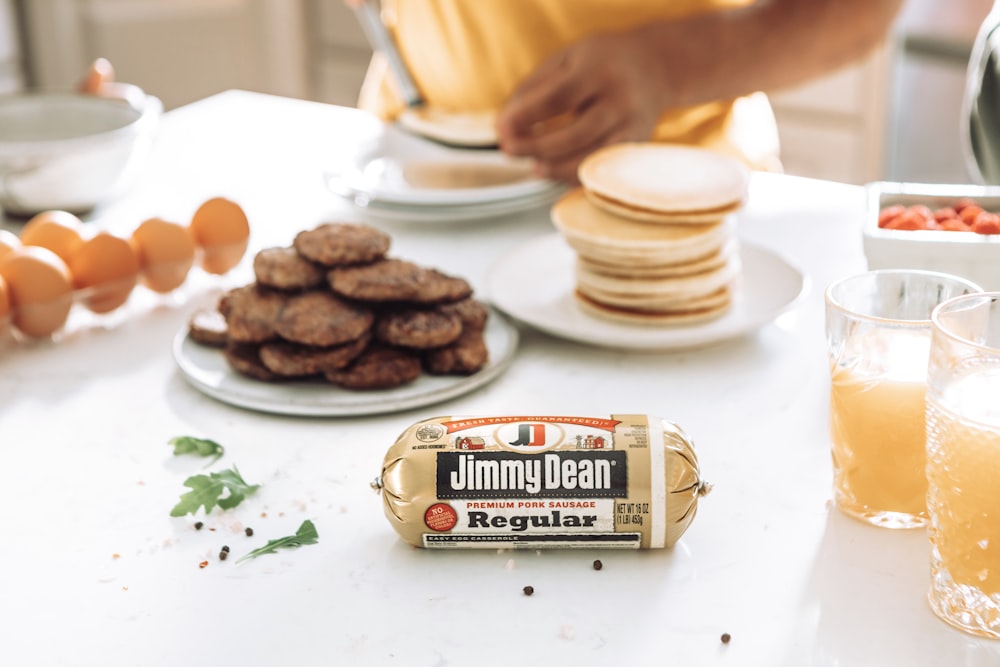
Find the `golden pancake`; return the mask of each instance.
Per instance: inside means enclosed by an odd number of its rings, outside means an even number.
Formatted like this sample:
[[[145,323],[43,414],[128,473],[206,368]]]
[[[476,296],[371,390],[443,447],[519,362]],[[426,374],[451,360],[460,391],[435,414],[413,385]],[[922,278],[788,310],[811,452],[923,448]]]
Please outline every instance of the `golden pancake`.
[[[585,158],[578,170],[579,179],[597,206],[615,213],[635,218],[644,214],[649,220],[659,214],[673,217],[668,221],[679,223],[684,221],[701,222],[708,216],[721,216],[741,206],[747,197],[749,181],[749,169],[736,159],[721,153],[701,148],[669,144],[643,143],[624,143],[604,147]]]
[[[731,240],[721,249],[701,258],[680,263],[659,262],[643,263],[639,261],[621,262],[609,262],[594,258],[582,253],[577,253],[577,262],[580,267],[592,273],[603,275],[633,278],[666,278],[690,275],[720,268],[736,253],[737,244],[736,240]]]
[[[688,325],[702,323],[722,316],[729,308],[731,301],[727,300],[721,305],[709,305],[701,308],[697,304],[685,310],[657,311],[640,310],[604,305],[592,300],[578,292],[574,292],[574,300],[583,312],[595,317],[620,324],[654,327]]]
[[[668,224],[705,224],[717,222],[728,214],[733,213],[741,208],[743,202],[734,202],[729,205],[711,210],[695,211],[675,211],[667,212],[638,207],[586,190],[586,196],[598,207],[610,213],[632,220],[649,223]]]
[[[495,147],[498,143],[496,128],[496,112],[492,110],[476,112],[459,112],[426,106],[405,108],[396,119],[400,126],[414,133],[436,141],[454,146],[476,148]]]
[[[719,250],[731,236],[731,221],[725,219],[702,225],[654,225],[627,219],[610,213],[595,206],[589,201],[582,188],[577,188],[562,196],[553,206],[550,213],[551,220],[573,249],[590,259],[612,263],[629,263],[636,260],[646,263],[681,263],[705,257]]]
[[[581,289],[580,293],[594,301],[610,308],[620,308],[647,313],[670,313],[712,310],[726,308],[732,299],[732,291],[730,286],[720,288],[709,294],[695,298],[686,298],[680,299],[655,297],[624,299],[613,301],[608,301],[585,294]]]
[[[576,281],[577,289],[587,295],[600,301],[617,305],[632,305],[647,300],[682,302],[686,300],[693,300],[714,292],[730,284],[739,275],[739,266],[737,262],[727,262],[721,267],[696,274],[663,278],[623,277],[592,273],[578,264],[576,272]]]
[[[656,313],[683,312],[716,308],[722,308],[728,305],[731,300],[731,287],[726,285],[709,294],[696,297],[684,296],[666,296],[634,294],[616,294],[591,292],[580,288],[576,290],[578,294],[593,302],[612,309],[623,309]]]
[[[407,185],[421,189],[477,189],[511,185],[535,179],[530,163],[521,161],[497,162],[454,159],[444,160],[409,160],[402,163],[402,176]]]

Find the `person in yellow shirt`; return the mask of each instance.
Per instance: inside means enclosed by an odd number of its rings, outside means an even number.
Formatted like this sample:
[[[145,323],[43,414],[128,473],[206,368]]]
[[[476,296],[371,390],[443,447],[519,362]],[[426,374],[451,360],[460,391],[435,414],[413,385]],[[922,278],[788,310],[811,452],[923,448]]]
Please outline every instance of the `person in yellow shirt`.
[[[427,106],[455,112],[495,111],[498,146],[506,153],[533,159],[540,176],[575,183],[578,163],[595,149],[617,142],[650,140],[701,145],[739,156],[755,169],[781,170],[775,121],[764,93],[800,84],[862,58],[883,40],[903,0],[382,0],[382,15]],[[382,62],[375,58],[363,86],[359,105],[391,121],[404,107]]]

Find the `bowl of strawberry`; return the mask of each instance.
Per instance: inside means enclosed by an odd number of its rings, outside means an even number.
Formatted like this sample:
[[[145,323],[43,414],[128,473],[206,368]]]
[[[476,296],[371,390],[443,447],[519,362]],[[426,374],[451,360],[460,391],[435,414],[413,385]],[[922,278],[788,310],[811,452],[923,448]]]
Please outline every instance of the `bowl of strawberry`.
[[[952,273],[973,281],[988,290],[1000,290],[1000,187],[990,186],[873,182],[866,186],[867,209],[863,235],[863,245],[869,269],[912,268]]]

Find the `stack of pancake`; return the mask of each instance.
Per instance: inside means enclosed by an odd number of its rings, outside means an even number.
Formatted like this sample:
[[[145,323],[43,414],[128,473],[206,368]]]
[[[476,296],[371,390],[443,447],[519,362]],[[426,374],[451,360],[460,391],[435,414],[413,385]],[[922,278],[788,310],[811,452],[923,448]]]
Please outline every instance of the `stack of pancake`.
[[[580,165],[579,176],[582,186],[565,194],[552,208],[552,222],[577,254],[575,299],[584,311],[601,318],[622,323],[657,326],[701,322],[721,316],[731,305],[734,286],[741,275],[733,214],[741,208],[747,197],[749,172],[739,160],[710,150],[665,144],[628,143],[611,146],[595,152]]]

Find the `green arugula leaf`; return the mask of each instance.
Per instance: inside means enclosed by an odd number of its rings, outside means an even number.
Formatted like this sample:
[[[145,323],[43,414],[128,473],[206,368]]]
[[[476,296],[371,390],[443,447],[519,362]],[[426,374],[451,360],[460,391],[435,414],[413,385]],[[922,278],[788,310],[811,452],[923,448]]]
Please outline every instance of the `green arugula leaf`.
[[[268,541],[265,545],[251,551],[240,558],[237,563],[266,554],[271,554],[275,553],[280,549],[297,548],[306,545],[316,544],[318,541],[318,533],[314,525],[311,520],[304,520],[294,535]]]
[[[184,485],[193,490],[181,495],[179,503],[171,510],[170,515],[175,517],[187,514],[195,514],[199,508],[203,506],[207,515],[217,505],[223,509],[230,509],[240,504],[247,496],[256,492],[260,485],[248,485],[234,465],[232,469],[206,475],[196,475],[185,480]],[[228,490],[228,495],[223,495]]]
[[[169,440],[168,444],[174,447],[174,456],[189,454],[204,457],[215,457],[205,465],[210,465],[216,462],[224,455],[225,451],[224,447],[213,440],[198,438],[191,436],[178,436]]]

